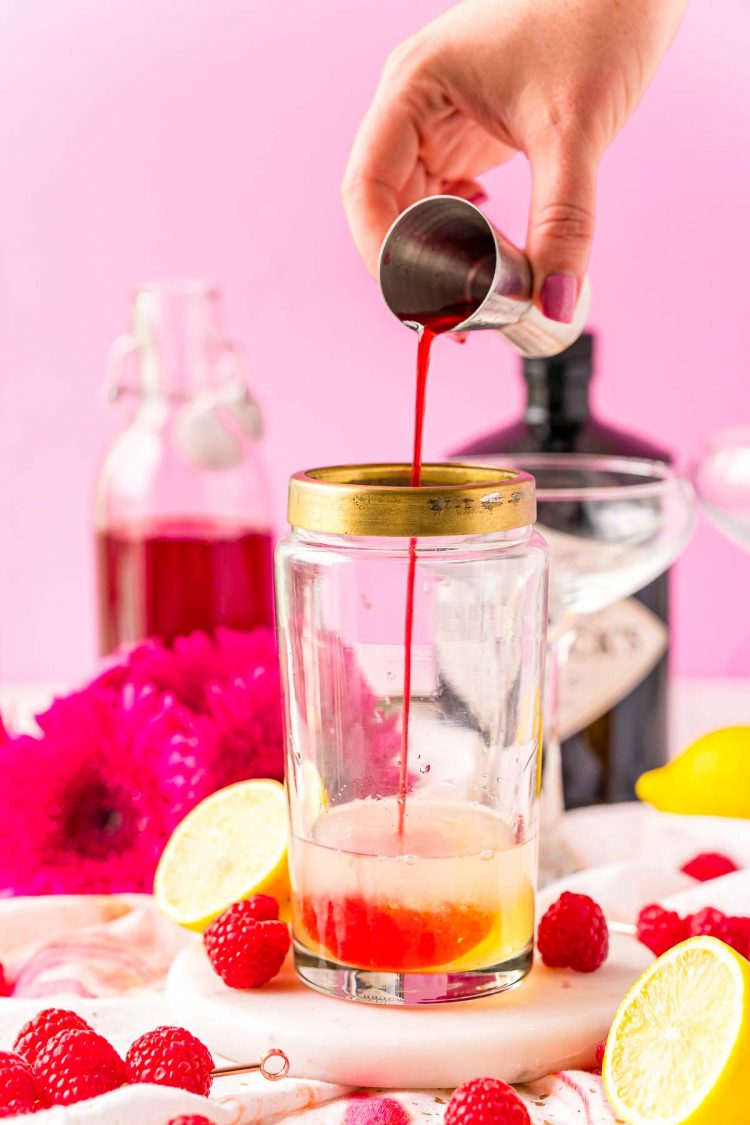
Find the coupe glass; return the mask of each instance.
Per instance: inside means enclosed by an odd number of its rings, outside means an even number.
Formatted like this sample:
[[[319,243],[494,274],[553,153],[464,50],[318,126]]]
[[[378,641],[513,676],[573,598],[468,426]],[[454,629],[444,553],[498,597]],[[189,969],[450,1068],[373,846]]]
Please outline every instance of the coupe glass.
[[[662,574],[684,550],[694,526],[694,499],[692,485],[663,463],[610,456],[532,453],[503,455],[481,460],[527,471],[535,477],[537,489],[537,530],[543,535],[550,549],[550,623],[548,644],[540,873],[542,883],[570,871],[571,863],[562,846],[560,827],[564,809],[559,728],[559,687],[561,672],[575,636],[575,624],[582,615],[594,613],[636,592]]]
[[[724,430],[708,438],[700,451],[693,470],[693,481],[703,511],[720,532],[745,550],[750,552],[750,425]]]

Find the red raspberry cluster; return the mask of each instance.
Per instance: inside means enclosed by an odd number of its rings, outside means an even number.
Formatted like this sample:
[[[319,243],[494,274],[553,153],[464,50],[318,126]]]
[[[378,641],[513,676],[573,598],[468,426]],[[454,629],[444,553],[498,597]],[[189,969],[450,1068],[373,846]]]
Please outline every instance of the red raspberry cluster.
[[[444,1119],[445,1125],[531,1125],[529,1114],[524,1104],[514,1090],[502,1081],[492,1078],[478,1078],[462,1084],[454,1092],[449,1102]]]
[[[0,1052],[0,1118],[32,1112],[45,1106],[70,1104],[103,1094],[129,1083],[153,1083],[177,1087],[205,1097],[210,1092],[213,1061],[208,1049],[185,1029],[165,1026],[146,1033],[134,1041],[123,1060],[111,1044],[74,1012],[61,1009],[43,1009],[19,1031],[12,1052]],[[279,971],[290,947],[289,927],[279,920],[279,902],[267,895],[257,895],[233,905],[213,922],[204,935],[205,947],[214,969],[228,985],[237,988],[256,988],[273,978]],[[211,1125],[204,1117],[194,1115],[177,1118],[171,1125]],[[0,996],[8,990],[0,964]]]
[[[16,1037],[12,1052],[0,1052],[0,1118],[27,1113],[49,1106],[71,1104],[109,1092],[126,1084],[147,1082],[177,1087],[206,1096],[210,1090],[213,1061],[206,1047],[184,1028],[160,1027],[142,1036],[133,1043],[124,1061],[110,1043],[74,1012],[62,1009],[44,1009],[24,1025]]]
[[[608,955],[609,939],[607,923],[601,907],[588,896],[565,891],[560,897],[544,914],[538,927],[537,945],[544,964],[552,968],[570,968],[579,972],[591,972],[599,968]]]
[[[650,904],[642,909],[638,917],[637,926],[637,938],[658,957],[674,946],[694,936],[711,936],[723,941],[745,957],[750,956],[750,918],[742,916],[730,916],[713,907],[707,907],[694,914],[689,914],[683,917],[656,904]]]
[[[264,895],[255,895],[248,899],[237,902],[221,914],[204,932],[204,944],[210,961],[215,971],[228,986],[238,989],[250,989],[262,986],[278,974],[290,947],[289,927],[279,919],[279,905],[275,898]]]

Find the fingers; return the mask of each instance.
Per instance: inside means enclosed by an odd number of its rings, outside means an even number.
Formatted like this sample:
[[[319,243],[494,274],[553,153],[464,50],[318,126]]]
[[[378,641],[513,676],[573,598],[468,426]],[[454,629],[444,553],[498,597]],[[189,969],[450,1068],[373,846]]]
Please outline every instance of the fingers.
[[[441,188],[441,194],[448,194],[456,196],[466,200],[480,207],[487,202],[489,197],[481,183],[476,180],[460,180],[444,183]]]
[[[532,168],[532,197],[527,244],[527,252],[533,267],[535,301],[544,314],[554,320],[567,323],[572,321],[580,289],[587,270],[594,230],[596,187],[599,153],[592,145],[578,138],[561,138],[551,143],[547,142],[528,153]]]
[[[409,104],[396,97],[384,97],[379,93],[365,117],[357,134],[345,172],[342,188],[344,208],[353,239],[370,272],[376,276],[379,251],[384,235],[401,210],[405,197],[419,198],[423,193],[418,182],[419,134],[410,112]]]

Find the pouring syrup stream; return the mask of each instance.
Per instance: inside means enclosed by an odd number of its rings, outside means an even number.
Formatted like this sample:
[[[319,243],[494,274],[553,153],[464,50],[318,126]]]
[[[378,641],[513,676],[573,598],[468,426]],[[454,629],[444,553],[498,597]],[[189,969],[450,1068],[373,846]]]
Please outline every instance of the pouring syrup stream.
[[[418,335],[413,449],[410,482],[412,487],[420,487],[422,472],[422,452],[427,383],[432,345],[437,336],[454,329],[473,312],[473,305],[463,303],[444,310],[438,315],[418,314],[402,317],[405,322],[417,325]],[[414,622],[414,600],[417,554],[417,539],[413,537],[409,540],[406,600],[404,626],[404,660],[401,747],[398,805],[398,833],[401,840],[404,836],[408,775],[409,726],[411,695],[413,626]]]

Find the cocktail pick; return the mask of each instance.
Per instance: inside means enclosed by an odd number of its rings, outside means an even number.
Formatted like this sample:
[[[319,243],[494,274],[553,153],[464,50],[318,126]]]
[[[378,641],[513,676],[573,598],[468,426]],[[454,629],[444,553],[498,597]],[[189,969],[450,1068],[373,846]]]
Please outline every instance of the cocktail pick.
[[[216,1068],[211,1071],[211,1078],[217,1078],[258,1071],[267,1081],[279,1081],[288,1075],[290,1067],[289,1059],[283,1051],[277,1048],[270,1048],[262,1057],[260,1062],[252,1064],[239,1064],[226,1067]],[[278,1064],[268,1065],[278,1059]]]
[[[607,926],[610,932],[623,934],[629,936],[637,936],[637,927],[632,924],[607,920]]]

